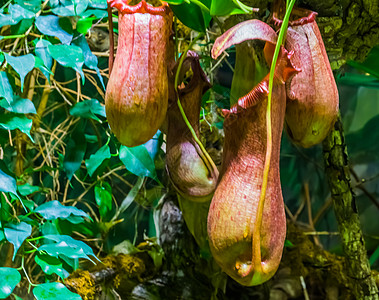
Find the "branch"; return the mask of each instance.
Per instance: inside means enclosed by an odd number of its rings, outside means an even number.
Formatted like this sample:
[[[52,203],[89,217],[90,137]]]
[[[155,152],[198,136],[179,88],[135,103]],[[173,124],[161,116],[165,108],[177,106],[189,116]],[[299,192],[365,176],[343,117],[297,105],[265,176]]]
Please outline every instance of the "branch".
[[[334,205],[334,209],[339,228],[343,248],[346,258],[346,262],[347,274],[351,281],[351,289],[357,299],[378,299],[378,289],[374,279],[371,275],[370,265],[367,256],[364,239],[362,234],[356,202],[355,196],[350,181],[350,173],[349,169],[347,149],[341,120],[339,116],[332,131],[323,143],[325,170],[326,176],[328,180]]]

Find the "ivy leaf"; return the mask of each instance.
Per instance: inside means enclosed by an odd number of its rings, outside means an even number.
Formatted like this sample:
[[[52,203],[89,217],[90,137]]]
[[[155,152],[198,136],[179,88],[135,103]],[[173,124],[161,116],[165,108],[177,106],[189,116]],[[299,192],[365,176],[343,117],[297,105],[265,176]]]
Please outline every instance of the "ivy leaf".
[[[82,13],[81,16],[83,18],[88,18],[93,15],[96,19],[105,18],[108,16],[107,11],[102,9],[89,9]],[[107,4],[105,0],[103,3],[105,4],[105,9],[107,8]]]
[[[0,71],[0,98],[5,98],[9,104],[13,99],[13,91],[8,78],[6,72],[2,71]]]
[[[9,175],[5,173],[0,169],[0,192],[10,192],[16,195],[17,194],[17,190],[16,179]]]
[[[61,283],[55,282],[51,282],[53,283],[48,283],[40,284],[34,287],[33,292],[34,295],[37,300],[50,300],[61,299],[78,300],[82,300],[81,296],[72,292],[68,289]]]
[[[66,173],[66,174],[70,181],[73,175],[80,167],[85,154],[86,148],[87,145],[85,141],[85,137],[81,129],[77,128],[72,134],[67,144],[66,149],[66,154],[63,161],[63,169]]]
[[[35,57],[35,67],[39,69],[44,75],[48,80],[49,84],[50,82],[50,74],[54,74],[53,73],[50,69],[46,67],[43,61],[39,57]]]
[[[155,167],[154,161],[144,145],[139,145],[141,146],[131,147],[121,146],[119,155],[120,159],[124,164],[127,169],[132,173],[138,176],[147,176],[155,180],[159,183],[156,172]]]
[[[41,205],[36,209],[34,211],[35,213],[39,213],[44,219],[49,220],[53,220],[58,218],[65,219],[66,219],[71,216],[71,215],[80,217],[89,218],[90,220],[90,216],[88,215],[83,211],[75,207],[62,205],[59,201],[55,200],[54,201],[50,201],[45,203]]]
[[[15,3],[21,6],[26,9],[35,13],[37,13],[39,10],[41,6],[41,0],[15,0]]]
[[[29,113],[36,114],[36,110],[34,105],[33,102],[28,99],[24,99],[17,95],[15,95],[15,97],[9,101],[5,100],[7,99],[1,99],[0,102],[0,106],[11,112],[22,114],[27,114]]]
[[[36,192],[40,191],[42,189],[38,186],[33,186],[28,183],[21,185],[17,185],[17,189],[19,193],[23,196],[27,196]]]
[[[110,185],[106,182],[99,182],[94,188],[96,204],[97,203],[99,207],[100,216],[104,218],[108,212],[112,210],[112,189]]]
[[[92,176],[96,170],[102,163],[105,159],[107,159],[111,158],[111,156],[110,149],[108,145],[104,145],[104,146],[100,148],[97,152],[91,155],[90,158],[85,161],[85,164],[87,168],[88,173]]]
[[[107,4],[106,0],[89,0],[89,6],[93,8],[104,9],[108,8],[107,7]]]
[[[50,2],[52,6],[52,12],[55,14],[62,16],[77,16],[84,12],[87,8],[89,3],[89,0],[59,0],[59,2],[57,1],[50,1]]]
[[[70,113],[72,116],[86,118],[90,118],[100,122],[101,123],[102,121],[95,115],[99,115],[105,117],[106,117],[105,108],[103,105],[101,105],[99,101],[95,99],[91,99],[89,100],[85,100],[76,104],[70,109]]]
[[[85,80],[84,74],[82,70],[82,67],[84,63],[84,59],[83,52],[79,47],[72,45],[49,45],[48,48],[49,54],[63,66],[72,68],[80,74],[82,78],[83,85]]]
[[[27,74],[34,68],[35,64],[35,59],[34,55],[30,54],[25,55],[16,57],[8,55],[7,53],[3,53],[9,65],[11,65],[15,71],[19,74],[21,82],[21,91],[23,91],[24,79]]]
[[[7,25],[14,25],[20,22],[21,20],[26,19],[30,19],[34,18],[35,14],[27,9],[17,4],[10,4],[8,10],[8,14],[0,14],[0,27]]]
[[[68,277],[69,273],[63,268],[62,263],[59,259],[46,254],[38,253],[35,257],[35,261],[41,268],[44,273],[48,275],[56,274],[62,278],[63,279]]]
[[[14,250],[12,259],[13,261],[18,250],[26,238],[30,236],[32,231],[32,227],[31,225],[24,222],[21,222],[17,224],[9,223],[4,227],[4,233],[8,241],[13,244],[14,248]]]
[[[1,113],[0,111],[0,128],[2,128],[6,130],[13,130],[17,128],[18,129],[22,132],[26,134],[31,140],[33,143],[34,141],[32,137],[31,138],[30,132],[32,125],[32,120],[27,118],[24,114],[10,113]]]
[[[36,62],[35,66],[39,68],[44,75],[49,81],[50,83],[50,74],[52,74],[51,69],[50,71],[52,64],[52,58],[48,51],[48,46],[52,44],[47,40],[41,39],[36,44],[35,52],[36,56]],[[42,62],[42,64],[39,62],[37,58],[39,58]]]
[[[73,37],[73,34],[71,34],[64,30],[61,26],[60,21],[59,23],[60,19],[58,16],[50,15],[46,15],[48,16],[40,16],[36,18],[35,24],[40,32],[45,35],[57,37],[62,43],[67,45],[70,44]]]
[[[21,280],[21,276],[19,272],[15,268],[1,267],[0,270],[0,279],[1,277],[0,286],[0,299],[4,299],[8,297],[13,291],[14,289]]]
[[[44,238],[54,242],[43,245],[38,248],[39,251],[46,251],[50,255],[57,258],[63,256],[73,259],[84,258],[89,260],[95,264],[89,256],[93,256],[95,258],[99,261],[95,255],[90,247],[83,242],[76,240],[69,236],[65,235],[45,235]]]
[[[98,65],[98,60],[96,56],[92,53],[87,42],[86,38],[82,34],[80,37],[76,39],[73,43],[82,49],[84,57],[84,62],[86,66],[90,69],[95,70],[102,85],[105,91],[105,87],[104,82],[99,70]]]

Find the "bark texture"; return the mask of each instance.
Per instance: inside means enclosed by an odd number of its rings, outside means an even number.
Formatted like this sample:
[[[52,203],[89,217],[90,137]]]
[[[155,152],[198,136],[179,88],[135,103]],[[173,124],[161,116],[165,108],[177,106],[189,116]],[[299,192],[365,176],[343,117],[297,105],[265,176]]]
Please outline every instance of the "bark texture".
[[[333,70],[337,70],[349,60],[361,61],[365,59],[371,48],[379,43],[379,0],[327,0],[323,1],[315,0],[298,0],[296,4],[297,6],[309,9],[317,12],[318,14],[316,21],[319,27],[329,58]],[[271,10],[271,5],[272,1],[262,0],[245,0],[244,3],[251,6],[261,8],[258,17],[263,19],[267,18],[267,12]]]
[[[324,155],[325,171],[330,187],[334,205],[334,209],[339,228],[342,245],[346,258],[346,270],[351,282],[351,288],[353,293],[357,299],[379,299],[378,294],[378,289],[374,279],[371,275],[370,267],[367,256],[364,239],[362,234],[355,196],[354,192],[351,186],[347,151],[341,119],[339,117],[333,129],[323,143]]]

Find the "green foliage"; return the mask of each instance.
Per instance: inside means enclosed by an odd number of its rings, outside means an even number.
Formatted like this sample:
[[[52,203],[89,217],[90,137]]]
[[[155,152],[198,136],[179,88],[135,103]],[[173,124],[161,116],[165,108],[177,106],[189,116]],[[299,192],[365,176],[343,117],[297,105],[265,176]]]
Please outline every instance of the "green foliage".
[[[19,222],[21,223],[9,223],[3,228],[4,230],[4,234],[6,238],[14,247],[14,251],[12,259],[13,261],[15,257],[18,250],[26,238],[30,236],[32,231],[32,227],[31,225],[24,222]]]
[[[4,299],[8,297],[12,292],[16,286],[21,280],[21,276],[19,272],[16,269],[12,268],[0,267],[0,279],[1,277],[0,286],[0,299]]]
[[[71,40],[72,40],[73,34],[68,32],[63,29],[63,21],[57,16],[52,15],[49,15],[45,16],[39,16],[36,20],[35,24],[38,29],[42,34],[50,36],[56,37],[64,44],[70,44]],[[40,49],[44,49],[44,47],[40,47]]]
[[[7,62],[13,67],[15,71],[19,74],[21,82],[21,91],[23,91],[24,81],[26,75],[34,68],[35,64],[35,59],[33,55],[31,54],[15,57],[11,56],[6,53],[3,53]]]
[[[121,146],[120,149],[120,159],[124,164],[129,171],[138,176],[147,176],[159,182],[156,172],[155,168],[154,161],[150,154],[146,149],[145,145],[135,147],[131,147]]]
[[[52,58],[59,62],[63,66],[72,68],[76,71],[81,75],[83,84],[85,80],[84,74],[82,70],[82,67],[84,63],[84,58],[82,49],[74,45],[48,45],[48,51]]]
[[[99,101],[95,99],[91,99],[89,100],[85,100],[76,104],[70,109],[70,113],[72,116],[84,118],[90,118],[100,122],[102,121],[95,115],[97,115],[104,117],[105,117],[105,106],[101,105]]]
[[[107,21],[106,0],[49,0],[13,0],[6,3],[0,14],[0,250],[13,264],[12,268],[0,268],[0,299],[21,294],[18,287],[34,286],[32,292],[36,299],[81,299],[79,295],[72,293],[63,284],[54,282],[65,278],[84,261],[99,262],[94,253],[105,253],[124,240],[123,251],[140,251],[134,244],[145,239],[144,233],[155,234],[160,201],[166,193],[167,180],[164,163],[164,135],[159,132],[153,139],[143,145],[131,148],[120,145],[109,129],[104,104],[104,93],[108,77],[108,65],[107,52],[96,48],[102,40],[91,41],[97,37],[94,29],[103,28]],[[320,147],[304,150],[294,147],[284,137],[281,155],[281,175],[284,197],[289,210],[293,212],[302,207],[304,183],[311,182],[312,208],[314,212],[320,211],[328,195],[320,163]],[[252,8],[244,5],[238,0],[174,0],[168,1],[178,19],[190,28],[199,32],[206,32],[212,19],[220,23],[217,17],[252,12]],[[375,170],[378,157],[377,116],[365,120],[361,114],[354,117],[361,120],[362,126],[349,132],[346,137],[353,164],[359,163]],[[375,48],[364,63],[350,62],[351,66],[370,74],[349,70],[339,81],[339,85],[379,87],[377,76],[378,48]],[[230,89],[217,81],[204,97],[202,118],[213,121],[212,127],[222,128],[222,114],[207,119],[209,102],[220,109],[229,108]],[[215,64],[209,56],[212,40],[207,37],[196,45],[201,52],[201,63],[210,76]],[[336,230],[335,222],[328,210],[326,217],[316,224],[316,230]],[[163,253],[158,246],[147,251],[158,269],[162,263]],[[347,117],[354,115],[356,102],[349,98],[341,106]],[[378,262],[378,244],[375,239],[370,249],[372,265]],[[308,221],[306,211],[301,211],[296,217],[303,222]],[[84,237],[90,241],[85,243],[80,240]],[[335,244],[326,238],[332,248]]]
[[[39,300],[44,300],[63,299],[78,300],[82,299],[80,296],[68,290],[62,283],[54,282],[52,283],[47,283],[41,284],[37,286],[33,289],[33,293],[36,299]]]

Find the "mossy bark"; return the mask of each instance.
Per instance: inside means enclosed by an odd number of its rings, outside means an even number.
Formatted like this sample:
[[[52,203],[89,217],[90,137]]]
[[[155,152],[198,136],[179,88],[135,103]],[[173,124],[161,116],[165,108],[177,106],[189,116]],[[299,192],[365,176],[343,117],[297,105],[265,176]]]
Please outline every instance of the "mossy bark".
[[[374,279],[371,275],[370,267],[367,256],[364,239],[362,234],[357,206],[354,192],[351,186],[347,151],[341,119],[339,117],[336,122],[334,128],[325,140],[323,144],[324,153],[325,171],[330,187],[334,205],[335,214],[338,222],[342,245],[346,258],[346,270],[351,282],[351,288],[353,293],[357,299],[379,299],[378,294],[378,289]]]
[[[371,48],[379,43],[379,0],[327,0],[323,1],[315,0],[298,0],[295,4],[299,7],[309,9],[318,13],[317,22],[328,54],[332,69],[336,70],[340,68],[349,60],[361,61],[365,59]],[[274,1],[262,0],[244,0],[243,2],[248,5],[259,8],[258,17],[264,20],[268,18],[267,10],[271,11],[271,3]],[[256,18],[257,14],[252,17]]]

